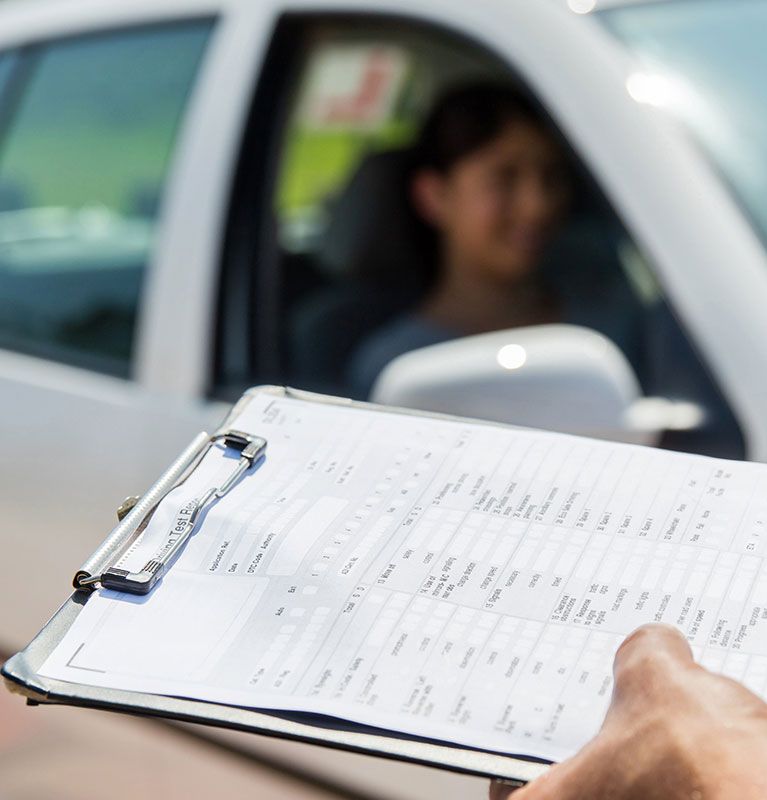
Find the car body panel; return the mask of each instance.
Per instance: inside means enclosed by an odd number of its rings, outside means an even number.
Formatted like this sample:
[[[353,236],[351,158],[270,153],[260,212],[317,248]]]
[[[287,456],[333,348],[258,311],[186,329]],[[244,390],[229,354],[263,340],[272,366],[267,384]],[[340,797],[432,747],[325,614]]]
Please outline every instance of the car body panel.
[[[503,58],[529,83],[608,195],[632,235],[657,267],[659,278],[701,354],[710,365],[743,428],[751,458],[767,459],[767,372],[759,368],[767,359],[767,260],[763,246],[713,170],[678,125],[654,109],[637,104],[627,93],[626,80],[637,68],[624,48],[588,15],[575,14],[563,3],[536,3],[529,0],[367,0],[110,0],[10,0],[0,8],[0,50],[63,36],[197,16],[218,17],[185,117],[161,205],[159,229],[140,313],[133,380],[119,379],[0,350],[0,417],[4,419],[1,473],[4,516],[0,529],[0,547],[8,554],[0,567],[0,604],[15,611],[4,616],[0,644],[7,649],[23,645],[66,594],[73,571],[113,524],[114,510],[125,494],[140,492],[197,431],[216,424],[226,406],[210,398],[218,279],[229,200],[245,120],[272,31],[281,13],[384,14],[434,25],[478,42]],[[364,769],[357,757],[229,733],[221,735],[276,760],[294,758],[325,777],[380,797],[480,797],[486,789],[481,782],[415,767],[365,759]]]
[[[9,20],[19,27],[8,25],[0,36],[0,48],[37,37],[70,34],[87,24],[88,30],[182,16],[218,13],[221,21],[189,112],[190,123],[182,135],[164,206],[166,221],[149,280],[153,285],[139,332],[138,377],[155,388],[198,397],[209,381],[215,280],[227,191],[235,159],[239,130],[252,90],[252,80],[270,31],[280,13],[376,13],[431,23],[478,41],[508,61],[539,96],[606,191],[630,231],[658,268],[659,278],[743,426],[750,458],[767,459],[767,423],[762,412],[762,398],[767,395],[767,377],[757,376],[767,324],[760,310],[767,291],[767,260],[763,246],[714,171],[678,125],[657,111],[631,100],[625,82],[636,68],[624,49],[589,15],[578,15],[559,5],[489,0],[480,3],[386,0],[377,3],[337,0],[331,7],[323,0],[266,0],[260,3],[165,0],[161,3],[109,4],[63,2],[44,22],[35,11],[48,3],[10,4]],[[183,304],[174,303],[180,278],[196,277]],[[216,87],[222,74],[226,74],[228,105]],[[221,132],[217,140],[209,130],[218,120]],[[165,369],[170,351],[177,369]],[[713,315],[710,298],[717,298],[717,313]],[[683,199],[677,195],[679,186],[688,187]]]

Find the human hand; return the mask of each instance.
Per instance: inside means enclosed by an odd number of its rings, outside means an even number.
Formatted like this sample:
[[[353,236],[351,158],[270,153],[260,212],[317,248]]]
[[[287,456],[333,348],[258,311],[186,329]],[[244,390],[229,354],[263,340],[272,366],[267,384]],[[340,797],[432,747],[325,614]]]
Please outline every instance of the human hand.
[[[694,662],[687,642],[677,630],[663,625],[646,625],[629,635],[616,654],[614,666],[614,687],[611,705],[599,734],[575,756],[551,768],[545,775],[515,792],[497,781],[490,784],[490,800],[505,800],[513,793],[513,800],[591,800],[604,797],[613,800],[753,800],[767,798],[767,704],[734,680],[711,673]]]

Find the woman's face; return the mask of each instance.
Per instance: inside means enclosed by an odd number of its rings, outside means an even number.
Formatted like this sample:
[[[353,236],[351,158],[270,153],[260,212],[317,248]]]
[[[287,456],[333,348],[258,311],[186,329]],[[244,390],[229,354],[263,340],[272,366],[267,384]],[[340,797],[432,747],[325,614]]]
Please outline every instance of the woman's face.
[[[554,139],[534,124],[527,122],[512,122],[488,144],[454,164],[447,173],[424,172],[417,176],[414,188],[416,202],[426,217],[442,234],[444,256],[452,269],[466,269],[495,281],[515,280],[534,271],[548,242],[565,214],[570,198],[570,185],[562,151]]]

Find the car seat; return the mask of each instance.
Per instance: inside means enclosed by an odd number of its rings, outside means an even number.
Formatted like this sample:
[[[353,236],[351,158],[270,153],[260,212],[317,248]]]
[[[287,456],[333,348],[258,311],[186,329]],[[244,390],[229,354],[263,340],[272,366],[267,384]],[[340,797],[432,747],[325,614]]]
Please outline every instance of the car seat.
[[[317,267],[328,280],[328,285],[298,302],[290,318],[289,346],[291,383],[315,390],[345,392],[344,373],[348,359],[358,344],[377,327],[418,301],[430,278],[425,232],[406,204],[412,155],[407,148],[369,154],[364,158],[332,206],[330,220],[317,253]]]

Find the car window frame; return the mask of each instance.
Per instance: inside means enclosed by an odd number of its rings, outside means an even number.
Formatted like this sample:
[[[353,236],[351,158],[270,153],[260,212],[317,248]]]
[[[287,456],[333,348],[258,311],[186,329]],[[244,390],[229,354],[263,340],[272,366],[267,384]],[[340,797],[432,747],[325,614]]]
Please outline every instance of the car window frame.
[[[453,28],[448,22],[431,17],[410,17],[391,11],[287,11],[279,15],[274,24],[261,73],[256,75],[251,110],[243,132],[224,233],[218,301],[216,308],[214,353],[208,397],[234,400],[245,388],[255,383],[283,383],[275,342],[281,342],[279,253],[276,225],[270,225],[279,178],[279,156],[294,98],[285,88],[295,88],[304,65],[296,42],[303,42],[307,32],[325,25],[361,23],[367,27],[376,22],[423,30],[483,51],[500,65],[512,81],[516,81],[546,119],[571,158],[579,179],[605,213],[625,234],[641,260],[647,262],[662,299],[671,312],[679,333],[696,355],[715,394],[721,397],[736,423],[740,449],[745,453],[747,434],[719,380],[666,288],[661,267],[648,260],[642,237],[637,235],[611,190],[600,179],[582,146],[570,136],[530,75],[524,73],[509,55],[477,35]],[[240,292],[235,314],[231,314],[235,274],[243,278],[248,269],[258,274],[246,284],[248,291]],[[247,217],[242,208],[248,208],[257,213],[258,225],[245,226],[251,251],[234,231]],[[232,359],[230,355],[233,334],[249,344]],[[260,117],[267,120],[265,137],[253,136]],[[255,162],[260,154],[271,154],[260,167]],[[298,53],[281,52],[287,46]],[[262,179],[253,184],[254,175]],[[265,99],[271,95],[271,106]]]
[[[251,79],[252,88],[247,115],[242,127],[226,209],[218,269],[218,286],[214,307],[213,344],[207,395],[213,399],[235,400],[250,383],[249,376],[257,374],[269,383],[269,375],[275,373],[275,355],[267,345],[275,329],[277,307],[279,247],[272,220],[272,200],[279,173],[280,135],[286,123],[290,108],[287,89],[294,80],[297,59],[290,53],[296,32],[291,20],[292,14],[282,14],[272,24],[264,59]]]

